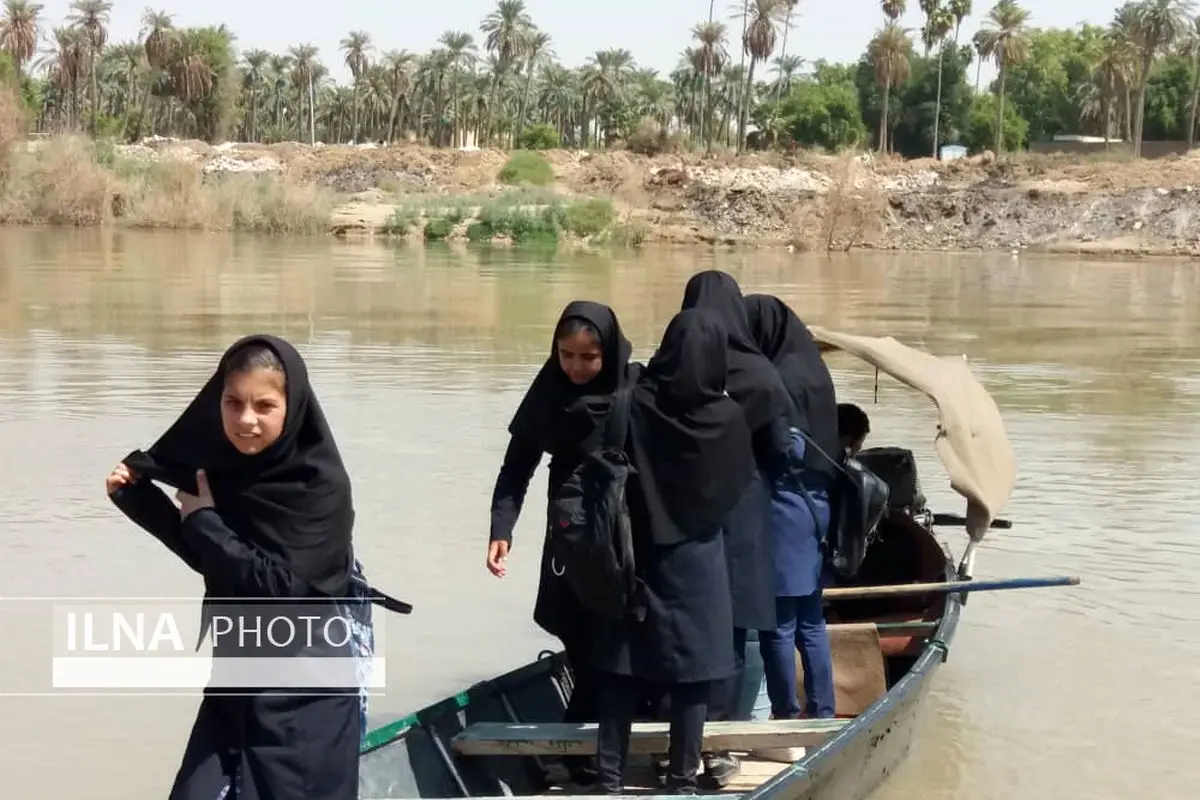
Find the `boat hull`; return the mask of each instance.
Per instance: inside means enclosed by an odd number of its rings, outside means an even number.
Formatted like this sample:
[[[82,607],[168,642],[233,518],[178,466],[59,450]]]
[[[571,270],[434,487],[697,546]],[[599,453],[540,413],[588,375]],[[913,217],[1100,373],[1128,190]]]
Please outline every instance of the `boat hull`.
[[[517,670],[471,687],[462,693],[368,733],[361,752],[360,795],[365,800],[499,796],[534,796],[548,793],[553,785],[546,759],[530,756],[457,756],[452,747],[453,737],[475,722],[539,723],[560,721],[570,689],[562,680],[565,655],[545,652],[536,661]],[[830,739],[743,796],[744,800],[855,800],[866,797],[906,759],[915,737],[922,702],[948,653],[958,622],[963,596],[951,594],[938,598],[937,626],[919,651],[904,657],[907,668],[886,693]],[[954,561],[924,530],[933,551],[928,551],[923,580],[954,579]]]
[[[947,603],[941,624],[925,650],[907,674],[891,688],[887,695],[820,747],[811,751],[804,759],[744,796],[744,800],[859,800],[868,796],[896,770],[906,758],[914,740],[924,700],[933,682],[933,678],[946,657],[961,607],[956,597],[951,597]]]

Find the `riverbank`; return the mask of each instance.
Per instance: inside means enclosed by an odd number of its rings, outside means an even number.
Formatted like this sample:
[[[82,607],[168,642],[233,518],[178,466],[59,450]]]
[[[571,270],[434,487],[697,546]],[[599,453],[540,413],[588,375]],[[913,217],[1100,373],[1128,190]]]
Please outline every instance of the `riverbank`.
[[[133,226],[512,242],[552,239],[592,242],[677,243],[792,247],[799,250],[1032,250],[1134,255],[1200,255],[1200,155],[1134,162],[1116,157],[1026,156],[997,160],[989,154],[945,163],[847,155],[640,155],[625,151],[546,151],[540,155],[549,170],[532,181],[502,174],[513,155],[499,151],[442,150],[415,145],[357,146],[223,144],[213,148],[201,142],[155,139],[132,145],[93,143],[79,138],[15,143],[1,177],[0,223]]]

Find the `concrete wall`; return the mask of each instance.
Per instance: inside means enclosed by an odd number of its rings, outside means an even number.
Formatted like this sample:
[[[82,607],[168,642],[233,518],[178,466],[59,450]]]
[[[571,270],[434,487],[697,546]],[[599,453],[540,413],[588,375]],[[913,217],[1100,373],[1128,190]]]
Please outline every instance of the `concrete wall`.
[[[1030,143],[1029,152],[1036,153],[1102,154],[1106,152],[1104,142],[1051,141]],[[1183,141],[1143,141],[1142,146],[1142,156],[1146,158],[1158,158],[1170,155],[1179,155],[1187,152],[1187,144]],[[1125,142],[1111,142],[1106,151],[1110,153],[1119,153],[1130,150],[1130,144]]]

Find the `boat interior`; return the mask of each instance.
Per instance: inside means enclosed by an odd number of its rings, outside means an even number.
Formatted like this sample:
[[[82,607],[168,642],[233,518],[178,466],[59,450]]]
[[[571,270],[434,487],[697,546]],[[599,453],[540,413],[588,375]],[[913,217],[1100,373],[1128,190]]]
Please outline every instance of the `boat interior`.
[[[369,733],[362,752],[361,798],[581,795],[589,791],[570,782],[561,756],[595,754],[595,726],[560,722],[572,689],[572,673],[562,653],[543,652],[536,661],[512,672],[475,685],[464,692]],[[705,750],[733,752],[741,762],[740,773],[722,788],[701,781],[701,793],[747,793],[805,756],[805,749],[818,746],[886,694],[889,688],[905,675],[939,629],[947,595],[919,594],[899,597],[827,600],[826,613],[835,673],[836,719],[772,722],[764,718],[753,722],[709,722],[705,732]],[[886,512],[855,580],[836,582],[839,587],[939,582],[952,577],[953,564],[932,534],[931,514],[894,506]],[[655,756],[666,751],[668,725],[645,716],[635,724],[626,781],[627,794],[662,794]],[[752,642],[747,651],[747,673],[760,675],[757,649]],[[802,672],[797,654],[797,692],[803,697]],[[765,697],[745,699],[762,709]],[[752,694],[758,695],[758,680],[750,680]]]
[[[772,721],[761,684],[761,660],[753,643],[746,650],[746,687],[741,706],[753,721],[708,722],[705,727],[704,750],[741,756],[741,773],[723,787],[701,785],[701,793],[746,793],[797,765],[806,770],[853,738],[837,735],[874,726],[892,689],[934,650],[945,652],[956,624],[961,595],[912,590],[904,584],[935,583],[970,577],[974,550],[1012,490],[1016,467],[997,407],[961,358],[939,358],[899,343],[895,339],[854,336],[815,328],[811,330],[823,353],[840,349],[927,396],[937,408],[936,450],[955,491],[967,500],[966,516],[936,515],[927,510],[911,451],[883,446],[859,452],[858,461],[889,484],[889,506],[853,580],[836,582],[826,595],[826,616],[834,666],[836,718]],[[527,666],[475,685],[460,694],[369,732],[363,741],[359,795],[364,798],[428,798],[553,795],[561,797],[592,793],[570,783],[561,758],[595,754],[596,724],[564,724],[561,719],[572,690],[572,673],[562,653],[545,652]],[[668,725],[649,712],[633,728],[626,779],[627,794],[662,794],[655,758],[667,751]],[[958,566],[934,536],[934,524],[964,526],[971,538]],[[845,594],[852,587],[893,587],[868,597]],[[801,674],[795,689],[803,697]]]

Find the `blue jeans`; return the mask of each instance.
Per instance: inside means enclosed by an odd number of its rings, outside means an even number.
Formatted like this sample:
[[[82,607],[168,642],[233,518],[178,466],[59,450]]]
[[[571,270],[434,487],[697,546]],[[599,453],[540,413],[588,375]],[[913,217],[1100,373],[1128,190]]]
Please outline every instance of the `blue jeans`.
[[[776,598],[778,625],[775,631],[759,631],[760,652],[773,716],[778,719],[796,719],[803,715],[810,718],[832,718],[835,713],[835,703],[832,658],[822,607],[821,592],[803,596],[784,596]],[[798,647],[803,668],[803,683],[806,702],[802,710],[797,697],[795,655]]]

